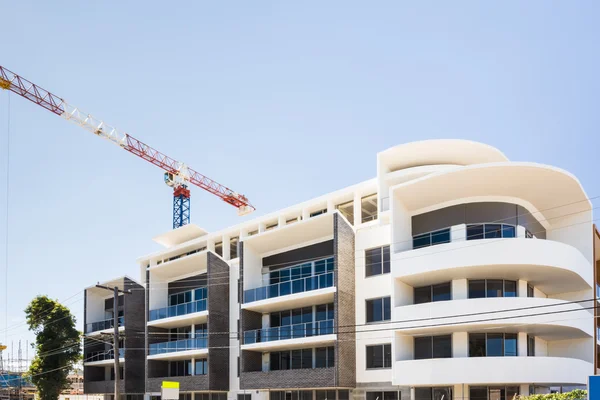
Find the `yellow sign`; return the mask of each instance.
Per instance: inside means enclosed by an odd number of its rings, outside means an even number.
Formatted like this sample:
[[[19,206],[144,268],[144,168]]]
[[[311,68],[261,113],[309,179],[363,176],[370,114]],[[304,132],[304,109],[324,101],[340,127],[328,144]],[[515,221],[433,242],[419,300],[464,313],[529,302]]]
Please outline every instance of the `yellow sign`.
[[[179,382],[162,381],[162,388],[173,389],[179,389]]]
[[[0,346],[0,351],[6,350],[7,348],[7,346],[1,345]]]

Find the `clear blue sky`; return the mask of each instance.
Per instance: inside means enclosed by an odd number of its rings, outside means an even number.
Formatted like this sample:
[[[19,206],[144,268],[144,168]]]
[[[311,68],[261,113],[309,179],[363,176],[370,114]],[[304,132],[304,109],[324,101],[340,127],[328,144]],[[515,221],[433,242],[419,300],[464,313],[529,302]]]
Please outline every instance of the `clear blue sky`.
[[[333,1],[271,2],[264,1],[164,3],[47,1],[4,2],[0,30],[2,41],[0,64],[10,69],[226,185],[249,196],[261,215],[375,176],[375,153],[399,143],[431,138],[463,138],[486,142],[501,149],[510,159],[553,164],[577,175],[590,196],[600,196],[600,182],[597,177],[600,77],[600,56],[598,50],[600,3],[593,1],[559,2],[540,1],[376,2]],[[158,248],[150,238],[171,228],[171,191],[162,183],[162,171],[17,96],[11,95],[11,120],[9,250],[9,340],[32,338],[23,325],[23,310],[30,299],[41,292],[63,300],[100,281],[126,274],[139,277],[135,259]],[[192,222],[213,231],[239,222],[234,209],[198,189],[192,189]],[[8,94],[0,94],[0,243],[4,243]],[[0,247],[0,341],[5,340],[4,295],[4,245]],[[83,304],[81,293],[67,301],[81,323]]]

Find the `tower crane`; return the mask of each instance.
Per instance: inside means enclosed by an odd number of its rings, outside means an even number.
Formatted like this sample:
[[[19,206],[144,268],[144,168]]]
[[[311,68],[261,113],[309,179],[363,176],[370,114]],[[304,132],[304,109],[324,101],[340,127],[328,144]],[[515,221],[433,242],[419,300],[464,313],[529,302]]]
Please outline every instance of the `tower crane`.
[[[121,148],[153,164],[164,170],[164,182],[173,189],[173,229],[186,225],[190,222],[190,191],[188,187],[191,183],[217,196],[222,200],[238,209],[238,215],[242,216],[253,212],[255,209],[244,195],[238,193],[197,172],[184,163],[178,161],[164,154],[126,133],[90,115],[71,105],[61,98],[0,65],[0,88],[11,91],[28,100],[63,118],[76,124],[92,133],[117,145]]]

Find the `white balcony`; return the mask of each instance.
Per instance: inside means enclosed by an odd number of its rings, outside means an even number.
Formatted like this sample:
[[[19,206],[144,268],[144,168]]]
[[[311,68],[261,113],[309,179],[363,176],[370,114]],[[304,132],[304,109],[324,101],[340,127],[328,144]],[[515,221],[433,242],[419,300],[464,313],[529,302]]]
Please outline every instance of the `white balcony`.
[[[411,305],[394,307],[393,312],[392,324],[398,333],[412,335],[434,332],[438,335],[458,331],[473,331],[510,326],[518,329],[518,331],[541,337],[546,340],[576,339],[593,337],[593,326],[590,322],[590,312],[585,309],[592,305],[593,301],[586,303],[573,303],[564,300],[545,298],[511,297],[498,297],[442,301]]]
[[[588,376],[594,374],[594,367],[592,363],[573,358],[547,357],[468,357],[464,358],[452,358],[398,361],[394,363],[392,384],[406,386],[439,386],[460,384],[477,385],[514,384],[522,383],[541,384],[583,385],[587,383]]]
[[[548,295],[592,289],[591,265],[579,250],[567,244],[549,240],[517,238],[496,239],[466,240],[426,247],[394,254],[392,258],[392,273],[394,277],[412,286],[422,286],[457,279],[486,279],[495,278],[494,274],[501,274],[498,278],[518,280],[525,280]]]
[[[149,349],[149,353],[147,357],[150,360],[174,360],[196,358],[205,358],[208,354],[208,339],[199,337],[197,338],[183,339],[181,340],[157,343],[150,344]]]

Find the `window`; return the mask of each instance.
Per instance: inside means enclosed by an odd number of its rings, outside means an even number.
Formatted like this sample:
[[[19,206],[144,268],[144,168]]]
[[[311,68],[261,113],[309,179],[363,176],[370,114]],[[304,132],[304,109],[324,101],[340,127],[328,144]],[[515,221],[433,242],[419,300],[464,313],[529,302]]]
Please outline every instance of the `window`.
[[[366,400],[397,400],[401,398],[400,393],[401,392],[393,391],[386,391],[378,392],[380,391],[372,392],[367,392],[366,395]]]
[[[533,336],[529,336],[528,334],[527,339],[527,356],[535,356],[535,337]]]
[[[391,348],[391,344],[382,344],[380,345],[366,346],[366,369],[372,369],[391,368],[392,364]]]
[[[336,391],[334,390],[317,390],[316,393],[316,400],[335,400],[336,398]]]
[[[237,400],[251,400],[251,394],[238,394],[237,396]]]
[[[247,235],[248,237],[253,236],[258,234],[258,229],[251,231],[249,231]]]
[[[386,321],[391,319],[391,306],[390,297],[382,297],[384,298],[372,299],[366,301],[366,321],[371,322]]]
[[[517,297],[517,281],[501,280],[469,280],[469,298],[482,298],[489,297],[487,298],[500,297]]]
[[[440,336],[414,337],[414,360],[437,358],[452,358],[452,335],[443,335]]]
[[[241,366],[240,363],[240,358],[238,355],[237,360],[237,377],[240,377]]]
[[[488,224],[473,224],[467,225],[467,240],[489,239],[492,238],[512,238],[516,237],[516,228],[514,225],[502,224],[495,224],[492,223]]]
[[[534,297],[534,287],[528,284],[527,287],[527,297],[532,298]]]
[[[386,274],[390,272],[390,245],[380,247],[366,250],[365,251],[365,269],[366,277],[377,275]]]
[[[447,282],[441,284],[422,287],[414,288],[414,304],[419,304],[423,303],[432,302],[451,300],[451,282]]]
[[[375,220],[377,217],[378,207],[377,194],[372,194],[361,199],[361,222],[363,223]]]
[[[286,225],[289,225],[295,223],[299,221],[300,217],[293,217],[295,218],[286,219]]]
[[[238,258],[238,251],[239,237],[232,237],[234,238],[230,238],[230,259],[233,259]]]
[[[333,346],[329,347],[323,347],[315,349],[315,368],[329,368],[335,366],[335,356],[334,347]]]
[[[191,338],[191,326],[184,326],[186,327],[172,328],[169,331],[169,339],[170,341],[174,341],[186,339]]]
[[[469,392],[469,400],[513,400],[518,396],[519,392],[519,386],[497,387],[470,387]]]
[[[191,360],[184,360],[180,361],[169,361],[169,377],[186,376],[191,375]]]
[[[450,234],[450,228],[446,228],[444,229],[438,230],[426,233],[413,236],[413,249],[416,249],[445,243],[449,243],[451,241]]]
[[[217,242],[219,243],[215,243],[215,253],[222,257],[223,255],[223,246],[222,242]]]
[[[420,388],[415,388],[415,400],[452,400],[452,388],[448,387],[422,387]]]
[[[208,366],[207,359],[196,359],[195,362],[195,367],[194,374],[197,375],[204,375],[208,374]]]
[[[517,334],[509,333],[469,333],[469,357],[485,357],[514,356],[518,356],[517,345]]]
[[[352,226],[354,223],[354,202],[352,201],[348,201],[350,202],[343,203],[336,206],[336,208],[348,221]]]
[[[179,400],[192,400],[193,394],[191,393],[181,393],[180,391],[179,396]]]
[[[324,214],[328,211],[327,210],[325,207],[325,209],[321,209],[310,213],[309,216],[311,218],[319,215]]]
[[[313,349],[299,349],[295,350],[290,350],[270,353],[270,371],[279,370],[302,369],[308,369],[312,368],[313,362]]]
[[[267,225],[266,224],[265,231],[268,231],[274,229],[278,226],[278,222],[274,222],[276,223],[272,223]]]

